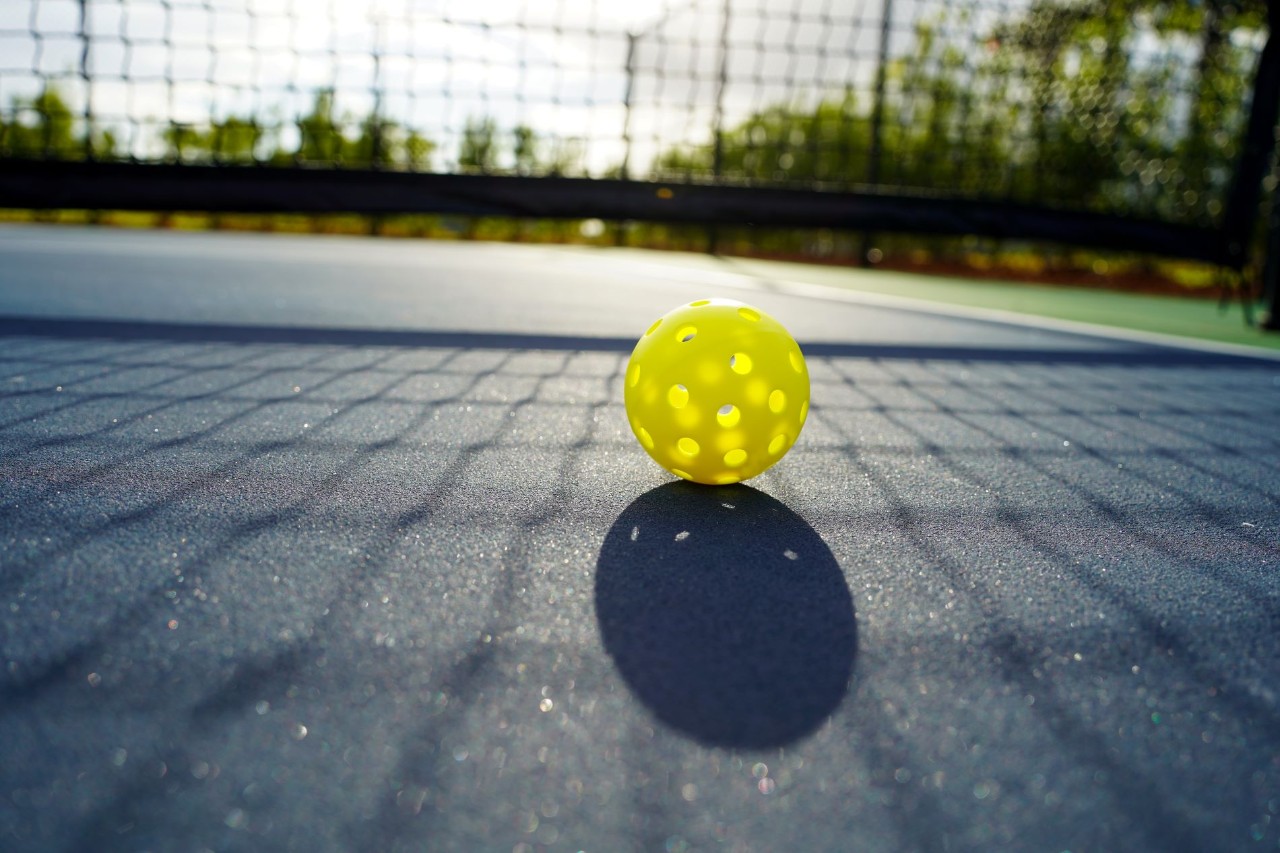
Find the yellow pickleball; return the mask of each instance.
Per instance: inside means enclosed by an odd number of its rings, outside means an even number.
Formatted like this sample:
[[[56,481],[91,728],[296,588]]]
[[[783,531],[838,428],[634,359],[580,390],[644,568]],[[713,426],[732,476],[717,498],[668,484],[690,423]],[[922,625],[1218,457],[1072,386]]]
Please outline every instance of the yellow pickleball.
[[[706,484],[730,484],[756,476],[777,462],[795,444],[809,412],[810,382],[804,358],[794,339],[780,323],[761,310],[731,299],[704,299],[678,307],[654,322],[639,340],[629,360],[625,380],[625,408],[633,432],[644,449],[662,467],[684,479]]]

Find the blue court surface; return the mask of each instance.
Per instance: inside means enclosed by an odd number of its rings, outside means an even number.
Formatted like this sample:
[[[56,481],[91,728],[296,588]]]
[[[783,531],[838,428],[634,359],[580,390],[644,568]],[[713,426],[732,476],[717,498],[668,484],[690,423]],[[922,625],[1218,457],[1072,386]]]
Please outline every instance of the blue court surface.
[[[1280,362],[869,303],[844,293],[795,290],[745,274],[639,252],[469,243],[13,227],[0,230],[0,843],[4,851],[580,851],[1275,850],[1280,825]],[[800,441],[780,464],[744,486],[713,488],[680,483],[651,462],[632,437],[622,408],[622,378],[630,348],[652,320],[683,302],[717,295],[753,303],[785,323],[804,349],[812,378],[812,410]]]

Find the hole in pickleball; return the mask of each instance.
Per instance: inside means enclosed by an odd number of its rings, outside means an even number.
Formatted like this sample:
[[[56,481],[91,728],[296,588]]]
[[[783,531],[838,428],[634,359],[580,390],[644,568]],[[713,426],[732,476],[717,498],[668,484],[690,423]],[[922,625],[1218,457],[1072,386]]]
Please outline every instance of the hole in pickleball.
[[[698,300],[690,303],[690,307],[698,307],[710,304],[710,300]]]
[[[653,323],[645,333],[645,336],[649,336],[655,331],[656,331],[663,322],[661,318]]]
[[[729,361],[730,366],[733,371],[741,375],[746,375],[752,370],[752,360],[746,353],[738,352],[732,355]]]
[[[725,404],[717,411],[717,421],[722,427],[729,428],[736,426],[740,420],[741,416],[740,410],[735,406],[731,404]]]
[[[803,519],[776,500],[748,486],[700,486],[674,481],[638,497],[613,523],[601,547],[595,573],[595,610],[603,645],[633,697],[666,726],[706,745],[742,748],[774,748],[790,744],[818,729],[839,707],[848,691],[856,660],[857,628],[852,596],[832,551]],[[690,536],[677,542],[675,536],[686,530]]]
[[[807,400],[801,404],[800,411],[800,422],[802,426],[806,422],[809,409],[809,404]]]
[[[781,433],[773,438],[769,444],[768,449],[771,454],[779,454],[786,446],[788,439],[787,435],[785,433]]]
[[[772,391],[769,398],[768,404],[771,411],[776,414],[782,413],[786,406],[786,395],[781,389]]]
[[[745,319],[752,322],[758,322],[761,318],[760,312],[748,307],[742,307],[738,309],[738,314]]]
[[[747,452],[740,448],[728,451],[723,458],[724,463],[732,467],[737,467],[743,464],[747,458]]]
[[[690,457],[696,456],[700,451],[700,446],[697,441],[689,437],[681,437],[676,444],[680,452]]]
[[[688,342],[693,340],[697,333],[696,327],[692,326],[686,326],[679,329],[676,334],[676,340],[679,342]]]
[[[682,408],[688,403],[689,397],[689,393],[687,387],[681,384],[676,384],[669,389],[668,396],[668,402],[674,408],[678,409]]]
[[[637,436],[644,447],[648,450],[652,450],[654,447],[654,442],[648,431],[642,427],[638,427],[636,430]]]
[[[793,370],[798,373],[803,373],[803,359],[798,351],[791,351],[789,354],[789,359]]]
[[[637,386],[639,382],[641,374],[641,368],[639,364],[633,364],[628,371],[628,385],[633,388]]]
[[[686,480],[692,480],[692,476],[688,473],[680,469],[676,468],[672,468],[671,470],[673,474]]]

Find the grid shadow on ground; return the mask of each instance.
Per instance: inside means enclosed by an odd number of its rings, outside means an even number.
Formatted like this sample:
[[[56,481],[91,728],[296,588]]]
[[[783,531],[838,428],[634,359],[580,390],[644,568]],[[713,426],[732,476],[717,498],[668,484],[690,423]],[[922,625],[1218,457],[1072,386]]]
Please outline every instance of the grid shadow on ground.
[[[1230,849],[1277,837],[1273,819],[1280,749],[1280,585],[1276,581],[1280,370],[1269,364],[1138,348],[1102,353],[809,346],[814,406],[803,440],[781,465],[724,501],[782,508],[784,524],[756,524],[745,541],[677,494],[631,440],[620,404],[626,342],[505,336],[324,339],[324,329],[287,341],[245,327],[234,334],[68,324],[4,328],[0,345],[0,650],[1,835],[6,849],[363,849],[646,849],[834,847],[989,849],[994,846]],[[681,616],[740,633],[751,659],[718,689],[767,696],[737,682],[826,643],[847,656],[848,685],[809,703],[755,705],[739,731],[715,725],[731,701],[692,721],[678,716],[683,686],[643,641],[649,623],[627,613],[626,559],[605,548],[608,536],[678,524],[672,506],[737,555],[815,555],[851,602],[825,629],[805,636],[775,608],[746,612],[766,581],[748,574],[736,595],[690,587]],[[672,597],[686,588],[649,561],[635,566]],[[789,713],[805,725],[768,727]]]

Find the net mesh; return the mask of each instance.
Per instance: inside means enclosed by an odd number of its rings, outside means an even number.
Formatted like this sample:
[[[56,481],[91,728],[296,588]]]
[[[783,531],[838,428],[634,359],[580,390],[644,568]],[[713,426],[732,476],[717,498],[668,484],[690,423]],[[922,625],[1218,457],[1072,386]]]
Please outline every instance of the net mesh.
[[[518,0],[10,0],[0,5],[0,157],[257,164],[544,176],[618,177],[710,183],[928,193],[1009,200],[1198,225],[1218,224],[1245,132],[1253,76],[1266,36],[1265,4],[1144,0],[698,0],[694,2]]]

